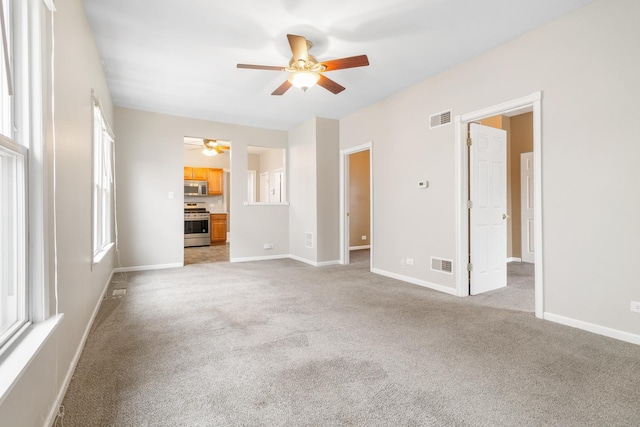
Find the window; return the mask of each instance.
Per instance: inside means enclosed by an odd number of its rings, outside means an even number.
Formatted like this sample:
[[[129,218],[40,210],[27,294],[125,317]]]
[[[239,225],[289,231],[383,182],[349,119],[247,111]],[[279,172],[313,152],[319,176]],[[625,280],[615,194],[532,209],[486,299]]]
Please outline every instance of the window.
[[[27,279],[27,246],[26,242],[27,232],[26,210],[27,190],[26,182],[27,160],[27,148],[16,143],[13,139],[13,99],[11,51],[12,41],[9,14],[10,3],[6,0],[0,0],[1,37],[0,50],[0,347],[5,343],[24,325],[28,322]]]
[[[111,225],[113,200],[113,138],[105,119],[99,101],[94,100],[94,116],[93,155],[94,159],[93,170],[94,181],[93,186],[93,260],[96,264],[106,254],[113,244],[112,237],[112,229]]]
[[[281,148],[274,148],[254,146],[247,146],[248,157],[247,186],[248,193],[247,200],[247,204],[286,204],[286,185],[285,174],[286,150]]]
[[[9,338],[27,322],[26,275],[26,208],[25,163],[26,149],[14,143],[3,136],[0,137],[0,261],[0,345],[4,344]]]

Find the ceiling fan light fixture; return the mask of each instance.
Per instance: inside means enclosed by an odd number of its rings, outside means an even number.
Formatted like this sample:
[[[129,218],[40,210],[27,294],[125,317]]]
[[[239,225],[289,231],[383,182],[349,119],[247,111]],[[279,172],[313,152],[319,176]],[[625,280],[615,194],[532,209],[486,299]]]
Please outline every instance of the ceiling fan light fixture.
[[[214,149],[206,148],[205,147],[202,151],[203,154],[207,156],[214,156],[218,154],[218,151]]]
[[[310,71],[298,71],[290,74],[288,79],[291,84],[296,87],[304,91],[313,86],[318,82],[320,78],[320,74],[316,72]]]
[[[220,149],[217,146],[218,144],[216,140],[204,139],[203,142],[203,148],[202,153],[207,156],[214,156],[221,153]]]

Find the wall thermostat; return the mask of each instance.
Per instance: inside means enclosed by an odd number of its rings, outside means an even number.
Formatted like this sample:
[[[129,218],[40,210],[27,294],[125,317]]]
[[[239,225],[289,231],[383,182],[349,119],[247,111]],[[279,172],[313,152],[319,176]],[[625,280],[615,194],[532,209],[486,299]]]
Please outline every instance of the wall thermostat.
[[[425,180],[421,180],[419,181],[418,182],[418,188],[427,188],[429,186],[429,182]]]

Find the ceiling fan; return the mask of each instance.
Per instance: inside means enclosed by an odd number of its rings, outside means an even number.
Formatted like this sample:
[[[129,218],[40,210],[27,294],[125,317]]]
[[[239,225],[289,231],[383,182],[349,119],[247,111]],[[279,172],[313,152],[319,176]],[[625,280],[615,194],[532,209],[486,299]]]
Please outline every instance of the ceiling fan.
[[[370,65],[366,55],[362,55],[320,62],[307,51],[314,45],[302,36],[287,34],[288,39],[293,55],[287,67],[244,64],[237,64],[237,68],[282,71],[286,71],[290,72],[288,79],[273,92],[272,95],[283,95],[291,86],[295,86],[305,91],[316,83],[326,89],[335,94],[342,92],[346,88],[321,74],[324,72]]]
[[[203,139],[203,149],[202,153],[208,156],[213,156],[219,154],[221,154],[225,151],[230,151],[230,145],[226,142],[209,139]]]
[[[185,145],[195,147],[192,149],[202,149],[202,154],[209,156],[214,156],[230,150],[230,146],[229,142],[225,141],[211,139],[197,138],[185,137],[184,141]]]

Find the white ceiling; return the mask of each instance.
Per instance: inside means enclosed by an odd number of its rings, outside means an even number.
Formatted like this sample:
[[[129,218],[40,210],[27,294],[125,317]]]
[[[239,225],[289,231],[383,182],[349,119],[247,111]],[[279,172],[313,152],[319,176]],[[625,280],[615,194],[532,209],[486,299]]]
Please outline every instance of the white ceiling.
[[[342,118],[362,108],[540,26],[592,1],[587,0],[304,0],[84,0],[89,18],[103,62],[114,103],[118,106],[202,119],[284,130],[288,130],[313,117]],[[293,87],[282,96],[269,95],[288,77],[286,72],[241,69],[236,68],[236,63],[287,66],[291,53],[286,37],[288,33],[304,36],[315,44],[310,52],[321,61],[363,54],[368,55],[370,66],[330,72],[326,75],[347,88],[337,96],[318,86],[312,87],[306,93]]]

